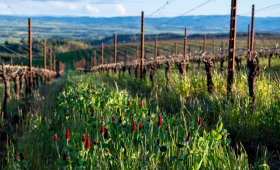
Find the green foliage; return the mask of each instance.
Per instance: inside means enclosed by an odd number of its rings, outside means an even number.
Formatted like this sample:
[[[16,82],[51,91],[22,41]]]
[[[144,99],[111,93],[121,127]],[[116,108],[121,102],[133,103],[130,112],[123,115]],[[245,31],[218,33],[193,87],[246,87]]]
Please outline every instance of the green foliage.
[[[90,76],[71,76],[64,84],[61,91],[58,94],[56,110],[52,110],[45,116],[29,117],[21,123],[30,127],[23,132],[22,138],[18,138],[14,146],[11,145],[9,150],[12,151],[14,147],[24,154],[26,160],[18,160],[17,162],[13,160],[14,153],[10,152],[7,167],[12,167],[34,169],[34,168],[41,169],[43,167],[47,169],[78,169],[82,168],[91,169],[156,169],[163,169],[167,168],[176,169],[236,169],[245,168],[249,169],[248,159],[245,151],[241,149],[237,154],[229,148],[230,141],[227,130],[224,127],[221,119],[217,122],[216,129],[209,130],[205,121],[200,127],[196,116],[181,119],[177,114],[169,115],[159,110],[155,111],[151,111],[149,104],[145,100],[142,108],[138,96],[132,97],[127,91],[118,89],[115,83],[116,88],[112,88],[108,85],[104,85],[96,81],[96,79]],[[86,143],[82,143],[82,136],[84,133],[90,140],[91,148],[87,150]],[[142,122],[142,131],[137,128],[136,132],[131,131],[133,122],[136,122],[137,126]],[[108,130],[108,139],[101,132],[101,126]],[[70,139],[66,141],[65,136],[67,128],[70,130]],[[162,118],[162,126],[158,128],[158,117],[160,114]],[[191,131],[190,141],[186,140],[187,131]],[[202,112],[198,109],[194,114],[203,117]],[[53,140],[56,133],[58,137],[57,143]],[[170,126],[168,131],[164,128]],[[115,120],[111,119],[115,116]]]

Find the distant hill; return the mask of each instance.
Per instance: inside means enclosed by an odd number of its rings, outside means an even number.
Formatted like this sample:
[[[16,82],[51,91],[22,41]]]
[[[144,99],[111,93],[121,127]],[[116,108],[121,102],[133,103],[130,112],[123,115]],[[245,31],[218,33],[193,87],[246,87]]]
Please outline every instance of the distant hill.
[[[156,29],[169,28],[175,29],[173,28],[181,29],[187,26],[189,30],[206,31],[216,31],[221,30],[226,32],[229,27],[230,15],[202,15],[200,16],[183,16],[175,18],[161,17],[163,18],[145,18],[145,24],[146,28],[151,27],[156,27]],[[32,16],[32,21],[39,24],[50,23],[57,23],[80,24],[89,25],[100,24],[107,25],[111,27],[117,26],[121,26],[124,28],[138,28],[140,25],[140,17],[113,17],[109,18],[101,17],[62,17],[42,16],[40,17]],[[255,17],[255,27],[256,31],[269,31],[274,29],[279,28],[278,23],[280,17]],[[250,23],[251,17],[243,16],[237,16],[237,28],[238,32],[243,32],[247,31],[248,24]],[[1,22],[7,21],[9,22],[13,22],[20,19],[23,20],[27,20],[28,17],[10,16],[0,15]]]
[[[140,34],[140,17],[114,17],[110,18],[100,17],[69,17],[37,16],[32,16],[32,27],[36,34],[33,34],[34,38],[52,38],[69,39],[71,38],[76,39],[83,38],[94,39],[108,37],[115,33],[120,34]],[[227,33],[229,32],[229,24],[230,19],[229,15],[212,15],[206,16],[200,15],[202,16],[183,16],[175,18],[161,17],[163,18],[145,18],[145,35],[149,34],[170,33],[183,35],[185,26],[188,28],[188,34]],[[27,16],[8,16],[0,15],[1,26],[7,33],[0,32],[0,37],[27,37],[27,28]],[[255,32],[279,33],[280,29],[278,22],[280,17],[255,17]],[[249,23],[251,22],[251,17],[243,16],[237,16],[237,32],[247,32]],[[23,24],[22,21],[26,23]]]
[[[145,41],[154,41],[155,39],[162,40],[166,40],[183,39],[185,35],[180,34],[170,33],[162,33],[158,34],[149,34],[145,35]],[[117,43],[128,43],[137,42],[141,41],[141,34],[118,34],[117,37]],[[89,44],[95,46],[99,46],[102,42],[106,45],[115,43],[114,42],[114,35],[113,35],[100,39],[86,39],[82,40],[84,43]],[[264,38],[268,37],[272,37],[276,38],[276,37],[280,38],[280,34],[275,34],[262,32],[259,32],[255,33],[255,38],[259,38],[264,37]],[[226,33],[214,33],[212,34],[206,34],[207,39],[216,38],[228,38],[230,34]],[[188,35],[188,39],[202,39],[204,36],[204,34],[190,34],[192,35]],[[237,34],[237,38],[247,38],[248,34],[247,32],[238,32]]]

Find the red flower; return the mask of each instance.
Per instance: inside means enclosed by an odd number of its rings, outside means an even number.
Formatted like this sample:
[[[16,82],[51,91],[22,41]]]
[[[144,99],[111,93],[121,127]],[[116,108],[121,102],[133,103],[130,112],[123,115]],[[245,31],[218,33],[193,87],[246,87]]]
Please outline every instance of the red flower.
[[[53,119],[53,114],[51,114],[51,119]]]
[[[161,127],[162,123],[162,119],[160,115],[158,121],[158,127]]]
[[[104,134],[105,133],[103,124],[101,127],[101,134]]]
[[[191,134],[191,130],[190,132],[189,130],[188,135],[186,140],[189,141],[190,141]]]
[[[90,140],[91,139],[87,138],[86,145],[86,149],[89,150],[90,150]]]
[[[143,109],[144,105],[144,101],[141,102],[141,106]]]
[[[106,87],[106,83],[104,83],[104,87]]]
[[[57,142],[57,134],[55,134],[54,141]]]
[[[114,123],[115,119],[114,116],[112,116],[112,120]]]
[[[64,152],[63,157],[63,161],[66,161],[67,160],[67,156]]]
[[[68,116],[67,112],[66,114],[66,118]]]
[[[122,123],[122,117],[120,115],[119,122],[120,123]]]
[[[142,129],[142,123],[140,121],[139,128],[140,132]]]
[[[134,121],[133,124],[132,131],[135,132],[136,132],[136,123]]]
[[[104,138],[107,139],[108,139],[108,129],[105,129]]]
[[[86,138],[85,134],[83,134],[82,141],[84,144],[86,142]]]
[[[69,140],[70,138],[69,129],[67,129],[66,135],[66,139]]]
[[[103,106],[102,108],[104,111],[105,107],[105,106]]]
[[[167,131],[169,131],[169,125],[167,125],[166,130]]]
[[[198,125],[201,126],[202,124],[202,118],[199,118],[199,122]]]
[[[103,116],[102,117],[102,122],[105,122],[105,120]]]
[[[66,90],[63,88],[62,87],[61,92],[64,92]]]
[[[14,161],[18,161],[17,155],[14,155]]]
[[[130,106],[130,101],[128,101],[127,106]]]
[[[77,150],[79,148],[77,144],[76,146]]]
[[[108,148],[106,148],[107,153],[109,153],[110,152]]]

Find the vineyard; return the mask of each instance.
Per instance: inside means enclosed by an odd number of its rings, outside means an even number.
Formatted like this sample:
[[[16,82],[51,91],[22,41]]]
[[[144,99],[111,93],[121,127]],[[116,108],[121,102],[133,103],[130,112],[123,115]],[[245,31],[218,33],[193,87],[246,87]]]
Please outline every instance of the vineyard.
[[[88,48],[78,48],[72,44],[66,47],[72,49],[67,52],[47,47],[46,40],[42,40],[43,55],[33,52],[32,43],[31,18],[28,23],[28,57],[21,55],[20,59],[3,60],[0,68],[1,96],[0,143],[0,169],[187,169],[191,170],[206,169],[251,169],[264,170],[273,169],[278,170],[280,166],[280,89],[279,82],[280,67],[279,38],[271,37],[255,37],[254,26],[254,5],[252,9],[252,20],[248,27],[247,37],[236,38],[236,0],[232,0],[229,39],[220,38],[208,39],[206,34],[198,38],[189,38],[185,27],[183,39],[159,39],[145,41],[144,28],[144,11],[141,20],[141,41],[126,43],[118,43],[116,33],[113,44],[102,43],[98,46],[84,45]],[[6,50],[14,51],[0,44]]]

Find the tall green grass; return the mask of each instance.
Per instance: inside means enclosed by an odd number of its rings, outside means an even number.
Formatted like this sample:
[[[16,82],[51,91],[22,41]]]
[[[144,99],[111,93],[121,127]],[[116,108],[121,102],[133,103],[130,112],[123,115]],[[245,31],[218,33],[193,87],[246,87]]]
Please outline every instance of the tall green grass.
[[[227,131],[224,127],[221,119],[219,119],[215,127],[210,127],[207,123],[207,118],[204,122],[204,114],[201,108],[197,108],[190,116],[184,114],[184,99],[181,100],[181,110],[170,115],[158,108],[154,110],[149,106],[148,102],[130,94],[125,90],[120,90],[116,83],[115,88],[105,87],[93,77],[85,76],[71,76],[64,85],[56,101],[57,105],[56,110],[50,110],[49,114],[43,115],[31,116],[20,124],[19,127],[21,134],[16,140],[14,144],[7,147],[9,151],[6,168],[11,169],[124,169],[215,169],[250,169],[251,167],[248,162],[248,157],[243,147],[236,151],[231,149]],[[257,169],[264,169],[266,159],[253,165]],[[89,149],[87,144],[82,142],[83,133],[90,141],[91,146]],[[108,129],[108,137],[102,133],[101,127]],[[65,139],[67,128],[70,132],[70,139]],[[132,131],[133,123],[136,123],[136,130]],[[15,161],[15,148],[17,148],[17,161]],[[24,159],[20,159],[19,153],[23,153]],[[58,141],[54,141],[55,133],[58,137]],[[161,115],[162,124],[158,124]],[[142,122],[142,129],[137,128]]]

